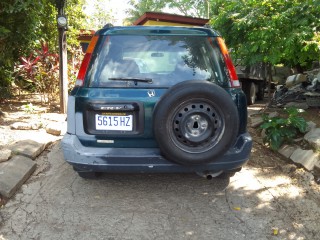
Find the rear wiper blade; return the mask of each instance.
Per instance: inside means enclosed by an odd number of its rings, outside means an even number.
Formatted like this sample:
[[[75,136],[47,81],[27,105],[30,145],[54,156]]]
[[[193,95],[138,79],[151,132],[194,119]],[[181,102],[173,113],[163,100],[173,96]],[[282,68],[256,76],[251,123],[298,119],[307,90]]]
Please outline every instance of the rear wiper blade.
[[[154,81],[150,78],[142,78],[126,77],[115,77],[111,78],[107,78],[110,80],[123,81],[133,81],[136,86],[137,84],[137,82],[142,82],[151,83]]]

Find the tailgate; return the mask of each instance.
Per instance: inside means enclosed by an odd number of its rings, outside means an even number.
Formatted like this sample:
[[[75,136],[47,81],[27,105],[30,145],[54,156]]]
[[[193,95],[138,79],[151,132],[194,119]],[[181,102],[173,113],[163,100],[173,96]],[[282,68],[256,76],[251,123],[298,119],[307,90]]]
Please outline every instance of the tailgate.
[[[81,143],[87,146],[114,147],[156,147],[157,145],[153,138],[152,117],[154,105],[158,101],[160,96],[167,90],[165,89],[119,89],[85,88],[80,88],[75,97],[76,125],[76,133]]]

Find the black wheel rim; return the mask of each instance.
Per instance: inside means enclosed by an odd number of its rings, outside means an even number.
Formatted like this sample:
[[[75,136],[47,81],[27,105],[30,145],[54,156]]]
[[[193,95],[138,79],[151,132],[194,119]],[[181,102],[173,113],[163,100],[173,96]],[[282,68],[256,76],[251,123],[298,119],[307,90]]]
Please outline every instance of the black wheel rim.
[[[213,102],[206,100],[190,100],[179,105],[174,113],[173,113],[171,121],[169,123],[173,129],[171,136],[173,143],[182,150],[191,153],[199,153],[207,151],[213,148],[219,141],[224,131],[225,122],[224,121],[220,109]]]

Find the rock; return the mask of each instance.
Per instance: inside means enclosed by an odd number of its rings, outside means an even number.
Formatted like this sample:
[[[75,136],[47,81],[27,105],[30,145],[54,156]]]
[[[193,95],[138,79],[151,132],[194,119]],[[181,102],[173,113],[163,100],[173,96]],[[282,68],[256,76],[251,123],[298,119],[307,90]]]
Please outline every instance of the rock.
[[[8,161],[4,163],[0,163],[0,194],[8,198],[12,197],[13,195],[30,176],[34,171],[36,168],[36,163],[30,159],[26,157],[22,156],[14,156],[13,158]]]
[[[9,146],[9,148],[14,154],[21,155],[25,156],[29,158],[34,159],[43,152],[46,146],[46,144],[30,140],[21,140],[23,141],[19,141]]]
[[[300,109],[304,109],[304,110],[309,108],[308,104],[305,102],[290,102],[286,104],[285,107],[285,108],[294,107]]]
[[[11,156],[12,152],[10,149],[1,149],[0,152],[0,162],[3,162],[8,161]]]
[[[4,112],[0,110],[0,117],[4,118],[8,118],[9,117],[8,113]]]
[[[303,95],[305,95],[306,103],[307,103],[309,107],[320,107],[320,93],[314,92],[308,92]],[[320,80],[319,83],[317,79],[314,79],[317,81],[313,82],[313,85],[309,85],[308,88],[309,91],[315,91],[320,85]]]
[[[320,150],[320,128],[315,128],[313,129],[306,134],[305,133],[304,139],[312,145],[316,150]]]
[[[33,122],[29,125],[31,125],[31,129],[34,130],[39,130],[37,129],[41,128],[42,124],[41,122]]]
[[[304,166],[307,170],[312,171],[316,163],[319,159],[318,155],[311,150],[303,150],[300,148],[299,148],[295,150],[290,157],[291,160]]]
[[[279,113],[277,112],[272,112],[268,114],[268,117],[271,118],[278,117],[279,115]]]
[[[263,121],[262,117],[252,117],[251,120],[251,127],[256,128],[260,126],[263,122]]]
[[[62,131],[63,125],[62,123],[49,123],[46,127],[46,132],[53,135],[57,136],[61,136],[60,135]]]
[[[287,88],[289,88],[300,83],[308,81],[307,80],[307,75],[301,74],[295,74],[297,75],[292,75],[288,77],[285,84]]]
[[[308,132],[316,128],[316,123],[312,122],[313,121],[309,121],[308,120],[307,125],[306,131]]]
[[[19,130],[37,130],[41,127],[42,123],[40,122],[33,122],[29,123],[21,122],[15,122],[17,123],[13,123],[10,127],[12,128],[10,129]]]
[[[17,122],[13,123],[11,126],[10,125],[11,129],[18,130],[31,130],[32,128],[31,124],[30,123],[20,122]]]
[[[293,153],[296,149],[294,146],[287,145],[283,145],[278,151],[281,155],[287,158],[290,158]]]

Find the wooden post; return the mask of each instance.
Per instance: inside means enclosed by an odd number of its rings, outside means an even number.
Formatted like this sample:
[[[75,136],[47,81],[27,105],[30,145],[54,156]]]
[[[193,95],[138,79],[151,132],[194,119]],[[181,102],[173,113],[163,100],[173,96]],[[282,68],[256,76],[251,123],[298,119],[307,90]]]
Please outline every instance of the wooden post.
[[[62,113],[66,113],[67,109],[68,88],[68,79],[67,58],[67,47],[66,36],[66,32],[64,28],[60,28],[58,29],[59,33],[59,70],[60,90],[60,112]]]
[[[66,113],[67,111],[68,88],[68,79],[67,58],[67,46],[66,37],[67,23],[64,9],[65,11],[66,0],[56,0],[56,5],[58,13],[57,19],[59,36],[58,43],[59,41],[59,77],[60,85],[59,83],[60,89],[60,112],[62,113]],[[58,22],[59,17],[63,17],[65,19],[59,26],[59,20]]]

